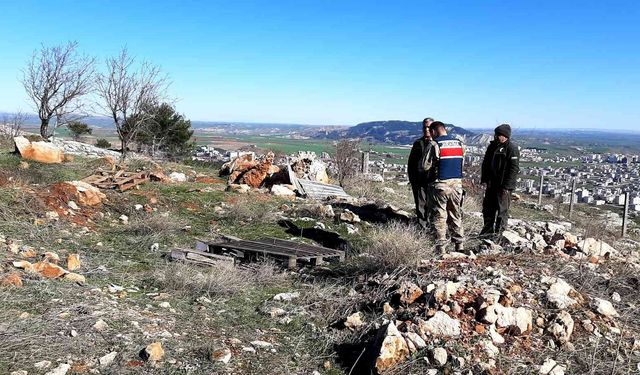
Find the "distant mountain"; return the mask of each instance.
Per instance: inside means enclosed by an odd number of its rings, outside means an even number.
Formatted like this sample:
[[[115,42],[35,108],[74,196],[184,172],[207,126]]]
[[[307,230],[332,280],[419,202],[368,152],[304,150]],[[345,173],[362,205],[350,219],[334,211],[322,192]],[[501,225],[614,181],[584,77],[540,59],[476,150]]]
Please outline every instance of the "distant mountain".
[[[371,141],[398,144],[410,144],[416,139],[422,136],[422,123],[396,120],[391,120],[387,121],[377,121],[362,123],[349,128],[330,132],[324,132],[318,135],[319,137],[332,139],[351,138],[358,138]],[[458,136],[466,142],[473,139],[479,135],[463,128],[450,124],[445,124],[448,133]]]

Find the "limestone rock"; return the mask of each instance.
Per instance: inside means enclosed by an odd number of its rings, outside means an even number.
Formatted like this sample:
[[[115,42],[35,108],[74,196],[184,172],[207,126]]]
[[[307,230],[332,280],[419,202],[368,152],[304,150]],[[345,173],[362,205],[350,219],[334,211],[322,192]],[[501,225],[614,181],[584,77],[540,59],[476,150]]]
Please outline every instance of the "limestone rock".
[[[71,369],[71,365],[64,363],[59,365],[55,368],[45,374],[46,375],[66,375],[69,370]]]
[[[545,283],[550,284],[550,286],[546,293],[546,296],[549,303],[559,309],[565,309],[578,303],[577,301],[568,295],[573,291],[573,287],[566,282],[562,279],[558,278],[546,278],[542,281]]]
[[[287,293],[282,293],[276,294],[273,298],[273,300],[278,301],[291,301],[300,297],[300,293],[298,292],[285,292]]]
[[[70,181],[63,183],[68,186],[72,186],[75,190],[75,198],[77,202],[81,205],[86,206],[95,206],[100,204],[105,198],[106,200],[106,195],[97,188],[90,184],[83,181]]]
[[[548,357],[540,368],[539,373],[539,374],[544,375],[564,375],[564,370],[565,372],[566,367],[558,364],[555,360],[549,358]]]
[[[587,238],[578,243],[578,248],[583,252],[589,256],[601,257],[605,257],[611,255],[616,255],[617,251],[612,247],[602,240],[598,240],[593,238]]]
[[[225,364],[226,364],[231,360],[232,356],[231,350],[227,348],[223,348],[225,349],[220,349],[216,350],[211,353],[211,360],[215,362],[221,362]]]
[[[74,271],[80,268],[81,265],[80,260],[79,254],[69,254],[67,258],[67,269],[70,271]]]
[[[187,178],[185,174],[183,173],[177,172],[173,172],[168,175],[169,179],[173,182],[186,182],[187,180]]]
[[[111,365],[114,361],[118,354],[119,353],[114,351],[107,354],[99,358],[98,363],[99,361],[100,367],[105,368]]]
[[[86,280],[85,276],[75,273],[71,272],[70,273],[66,273],[64,276],[64,280],[71,282],[75,282],[80,284],[84,284],[86,281]]]
[[[154,362],[162,360],[165,354],[164,350],[160,342],[155,342],[148,345],[141,351],[140,355],[143,360],[148,361]]]
[[[530,244],[530,242],[526,239],[522,237],[517,233],[511,230],[505,230],[502,234],[503,239],[507,242],[506,243],[512,246],[525,246]]]
[[[12,286],[14,287],[18,287],[18,288],[23,286],[23,282],[21,278],[19,273],[14,272],[4,277],[0,280],[0,286],[4,287],[8,287]]]
[[[42,260],[50,263],[57,264],[59,263],[60,259],[59,255],[53,252],[52,252],[49,251],[42,254]]]
[[[229,185],[228,186],[228,190],[241,194],[247,194],[251,189],[251,187],[249,185],[245,184],[231,184]]]
[[[42,276],[46,278],[53,278],[51,279],[60,278],[68,272],[59,266],[45,261],[41,261],[34,264],[33,269]]]
[[[548,331],[554,338],[557,343],[561,345],[569,342],[572,333],[574,328],[574,322],[570,314],[566,311],[560,311],[552,320],[550,326],[548,327]]]
[[[282,197],[295,197],[296,193],[292,189],[285,185],[273,185],[271,188],[271,194]]]
[[[249,343],[256,348],[263,349],[268,349],[273,347],[273,344],[269,342],[258,340],[256,340]]]
[[[413,283],[408,281],[403,281],[400,286],[395,292],[398,296],[399,294],[400,302],[409,305],[415,302],[415,300],[424,294],[424,293],[420,287]]]
[[[107,329],[108,327],[108,325],[104,320],[100,319],[93,325],[93,329],[99,332],[101,332]]]
[[[420,329],[425,333],[429,333],[434,336],[451,337],[459,336],[461,332],[461,325],[459,320],[451,318],[444,311],[437,311],[433,317],[426,321],[419,320]]]
[[[42,141],[36,142],[31,142],[23,136],[19,136],[14,138],[15,145],[22,158],[48,164],[58,164],[64,162],[64,154],[62,150],[51,143]]]
[[[26,271],[34,271],[34,265],[27,261],[14,261],[12,263],[15,268],[22,269]]]
[[[431,354],[434,361],[435,365],[439,366],[443,366],[446,364],[448,357],[447,352],[444,348],[439,347],[435,348],[434,348]]]
[[[345,324],[344,322],[345,327],[353,331],[357,330],[365,324],[362,320],[363,316],[361,312],[357,312],[353,314],[346,318]]]
[[[592,305],[595,311],[602,315],[606,317],[615,317],[619,315],[613,306],[612,303],[606,300],[598,298],[593,298]]]
[[[359,216],[353,212],[348,209],[345,209],[340,215],[340,220],[345,222],[352,223],[357,223],[361,222],[361,220]]]
[[[378,373],[382,373],[404,361],[410,356],[410,351],[406,341],[397,329],[394,323],[390,322],[387,326],[382,328],[379,332],[376,342],[376,349],[377,354],[374,366]]]

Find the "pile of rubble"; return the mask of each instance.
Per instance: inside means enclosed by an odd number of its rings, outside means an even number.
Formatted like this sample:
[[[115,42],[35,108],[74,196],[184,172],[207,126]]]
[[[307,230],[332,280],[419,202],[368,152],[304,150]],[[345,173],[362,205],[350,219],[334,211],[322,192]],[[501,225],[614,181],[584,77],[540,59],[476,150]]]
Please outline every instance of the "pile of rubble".
[[[241,193],[246,193],[252,188],[268,188],[271,193],[278,196],[296,197],[295,179],[313,181],[329,185],[329,179],[326,166],[313,152],[301,152],[281,160],[277,166],[272,151],[256,158],[253,154],[246,154],[239,156],[223,165],[220,171],[220,176],[227,176],[227,182],[229,190]]]
[[[80,256],[75,253],[68,255],[65,262],[66,269],[59,265],[61,261],[60,256],[54,252],[46,251],[40,251],[28,245],[21,245],[19,241],[8,239],[0,235],[0,245],[5,248],[15,258],[10,262],[15,270],[9,270],[0,277],[0,285],[6,287],[10,286],[17,287],[23,287],[23,278],[34,278],[57,279],[83,284],[86,281],[84,276],[75,272],[81,268]]]

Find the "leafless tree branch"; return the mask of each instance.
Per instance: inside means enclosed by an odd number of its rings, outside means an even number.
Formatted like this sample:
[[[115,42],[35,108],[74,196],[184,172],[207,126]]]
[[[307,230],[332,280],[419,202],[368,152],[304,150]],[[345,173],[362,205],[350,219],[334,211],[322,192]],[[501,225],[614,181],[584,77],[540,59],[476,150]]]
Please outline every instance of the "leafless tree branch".
[[[63,125],[74,119],[83,112],[85,103],[81,102],[82,97],[92,91],[93,78],[95,71],[95,58],[84,55],[80,55],[77,51],[78,42],[69,42],[65,45],[50,47],[42,46],[39,51],[34,51],[33,55],[23,72],[22,83],[41,121],[40,133],[43,138],[47,139],[53,135],[56,127]],[[52,117],[56,120],[55,125],[51,126]]]

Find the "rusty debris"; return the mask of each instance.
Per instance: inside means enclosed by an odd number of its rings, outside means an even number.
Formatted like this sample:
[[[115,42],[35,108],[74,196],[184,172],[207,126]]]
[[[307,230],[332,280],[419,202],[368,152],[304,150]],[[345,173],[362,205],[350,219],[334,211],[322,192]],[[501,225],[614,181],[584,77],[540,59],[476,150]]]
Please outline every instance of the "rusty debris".
[[[102,189],[114,189],[121,192],[125,191],[152,180],[157,181],[166,181],[167,177],[161,172],[154,172],[144,171],[130,172],[125,170],[113,171],[109,171],[98,170],[94,174],[83,179],[82,181]]]

